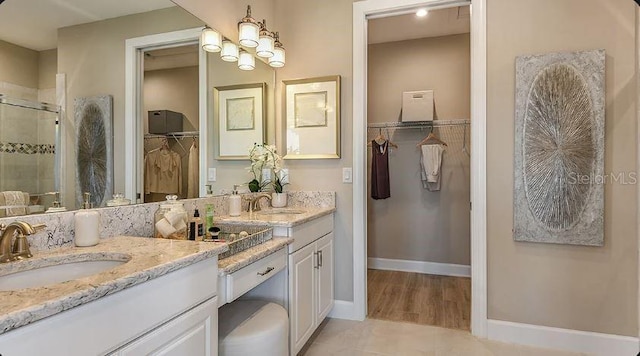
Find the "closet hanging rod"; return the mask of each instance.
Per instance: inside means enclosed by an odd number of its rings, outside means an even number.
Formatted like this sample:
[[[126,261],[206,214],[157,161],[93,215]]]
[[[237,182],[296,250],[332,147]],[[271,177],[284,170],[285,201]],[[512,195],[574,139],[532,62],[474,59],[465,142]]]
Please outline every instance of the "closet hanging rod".
[[[165,138],[169,137],[176,138],[188,137],[192,137],[196,138],[200,136],[198,131],[186,131],[184,132],[172,132],[165,134],[146,134],[145,133],[144,138]]]
[[[379,128],[397,128],[404,129],[427,128],[446,126],[463,125],[469,125],[471,120],[465,119],[457,119],[455,120],[439,120],[429,121],[407,122],[392,122],[370,123],[367,126],[368,129]]]

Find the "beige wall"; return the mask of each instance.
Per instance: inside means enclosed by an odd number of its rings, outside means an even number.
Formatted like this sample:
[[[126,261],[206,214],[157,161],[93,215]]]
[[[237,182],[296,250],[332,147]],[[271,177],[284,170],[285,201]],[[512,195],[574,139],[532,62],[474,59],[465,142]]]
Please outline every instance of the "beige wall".
[[[210,26],[218,30],[225,36],[237,42],[237,27],[239,20],[243,18],[246,14],[247,5],[251,5],[252,11],[252,16],[258,21],[266,19],[269,30],[274,31],[281,31],[276,27],[274,27],[274,0],[248,0],[244,1],[228,0],[217,0],[213,2],[209,0],[173,0],[174,3],[195,15]]]
[[[0,82],[6,82],[17,85],[30,88],[38,88],[38,52],[0,40]]]
[[[51,89],[56,87],[57,61],[57,49],[52,49],[39,52],[38,61],[38,89]]]
[[[197,66],[193,66],[159,70],[145,71],[144,76],[144,85],[143,89],[144,97],[144,121],[145,133],[148,133],[148,121],[146,116],[148,111],[163,110],[169,110],[182,113],[186,119],[183,122],[183,131],[197,131],[199,126],[199,75]]]
[[[564,0],[488,0],[488,184],[488,243],[489,317],[502,320],[637,336],[637,262],[635,186],[610,185],[606,187],[605,247],[601,248],[514,243],[511,235],[513,170],[514,57],[521,54],[596,48],[607,48],[607,103],[606,172],[634,171],[636,167],[635,85],[633,61],[634,39],[634,3],[627,0],[597,1]],[[341,182],[341,168],[353,165],[351,110],[352,70],[352,0],[275,0],[275,22],[287,50],[287,66],[277,71],[277,84],[282,80],[340,74],[342,79],[342,158],[338,160],[296,161],[286,162],[291,169],[292,189],[320,189],[337,191],[336,235],[336,299],[353,301],[352,260],[352,186]],[[234,26],[228,18],[232,12],[217,11],[205,0],[177,0],[176,3],[198,3],[202,12],[195,12],[213,26],[232,31]],[[281,117],[280,86],[276,92],[276,116]],[[281,143],[282,126],[277,122],[277,140]],[[216,20],[226,23],[218,27]]]
[[[165,9],[64,28],[58,30],[58,72],[67,74],[67,103],[65,123],[67,128],[66,134],[67,146],[67,176],[66,180],[67,192],[64,202],[73,209],[75,180],[74,151],[74,141],[75,129],[73,113],[74,98],[104,95],[114,95],[114,152],[115,162],[114,169],[115,183],[114,192],[124,192],[124,125],[125,83],[125,39],[197,27],[202,25],[201,21],[178,7]]]
[[[470,34],[454,35],[369,45],[368,60],[368,118],[369,122],[399,121],[402,104],[402,91],[434,90],[434,117],[438,119],[468,119],[470,111]]]
[[[238,69],[237,63],[232,63],[221,60],[219,54],[213,53],[208,56],[209,67],[208,90],[210,124],[207,136],[211,138],[208,143],[212,145],[208,151],[208,167],[217,167],[217,182],[209,182],[212,186],[213,191],[216,195],[222,191],[230,192],[234,185],[248,183],[253,177],[245,168],[249,166],[249,160],[230,161],[224,160],[216,160],[214,154],[217,150],[217,129],[213,118],[215,109],[213,101],[214,88],[222,86],[259,83],[267,83],[265,98],[267,103],[266,122],[266,142],[271,144],[275,142],[275,116],[274,109],[275,71],[268,65],[256,58],[256,68],[251,71],[245,71]]]
[[[281,80],[285,80],[333,75],[341,75],[341,159],[325,160],[290,160],[285,163],[290,169],[291,190],[319,190],[336,191],[337,212],[335,216],[335,233],[336,274],[335,289],[336,299],[349,301],[353,299],[352,263],[353,249],[352,231],[353,227],[352,200],[352,185],[341,183],[342,167],[352,167],[353,152],[352,147],[352,103],[351,99],[352,85],[352,0],[275,0],[276,27],[280,29],[281,39],[287,51],[287,65],[276,72],[278,87],[276,91],[276,117],[282,118]],[[283,126],[279,119],[276,126],[277,142],[282,145]]]
[[[634,2],[626,0],[601,1],[597,0],[488,0],[488,24],[487,198],[488,202],[488,318],[548,326],[633,336],[638,336],[637,315],[638,294],[637,289],[638,268],[637,253],[636,185],[607,184],[605,188],[605,247],[584,247],[513,242],[512,234],[514,127],[514,60],[517,55],[606,48],[606,90],[605,173],[636,172],[636,141],[635,22]]]
[[[420,153],[415,147],[427,134],[421,130],[392,130],[384,131],[399,148],[390,152],[390,171],[391,197],[383,200],[369,199],[368,224],[368,257],[470,265],[470,176],[469,157],[462,151],[464,136],[469,137],[463,126],[452,126],[438,129],[436,134],[449,145],[445,151],[441,173],[443,189],[439,192],[430,192],[422,188],[419,166]],[[469,34],[456,35],[370,45],[368,51],[368,122],[398,122],[402,105],[402,92],[426,89],[433,89],[435,93],[435,105],[438,119],[468,119],[470,115],[470,49]],[[377,136],[379,130],[369,130],[369,140]],[[367,159],[370,166],[371,158],[370,152]]]

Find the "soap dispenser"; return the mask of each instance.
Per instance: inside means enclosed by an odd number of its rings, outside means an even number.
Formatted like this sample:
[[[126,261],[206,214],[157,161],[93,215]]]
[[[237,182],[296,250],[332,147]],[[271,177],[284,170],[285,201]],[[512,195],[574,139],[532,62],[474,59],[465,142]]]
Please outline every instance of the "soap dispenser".
[[[98,211],[91,210],[91,194],[85,191],[84,196],[84,202],[81,210],[75,213],[74,217],[75,229],[75,236],[74,241],[76,246],[81,247],[85,247],[97,245],[100,239],[99,234],[100,216]]]
[[[238,185],[234,185],[234,190],[233,188],[232,194],[229,198],[229,215],[232,216],[240,216],[242,211],[241,204],[241,197],[238,193]]]

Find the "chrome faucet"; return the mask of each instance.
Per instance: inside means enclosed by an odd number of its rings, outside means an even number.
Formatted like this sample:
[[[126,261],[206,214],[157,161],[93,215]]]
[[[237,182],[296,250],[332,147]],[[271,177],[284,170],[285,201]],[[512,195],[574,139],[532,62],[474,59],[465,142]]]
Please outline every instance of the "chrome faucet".
[[[34,225],[21,221],[15,221],[7,225],[0,225],[0,263],[10,262],[18,259],[29,258],[33,257],[30,251],[29,244],[26,237],[27,236],[35,234],[37,231],[46,227],[44,224]],[[16,238],[14,244],[13,241],[14,237]]]
[[[271,197],[269,194],[263,193],[256,196],[250,201],[247,211],[251,213],[252,212],[261,210],[260,201],[260,199],[265,198],[266,198],[271,201]]]

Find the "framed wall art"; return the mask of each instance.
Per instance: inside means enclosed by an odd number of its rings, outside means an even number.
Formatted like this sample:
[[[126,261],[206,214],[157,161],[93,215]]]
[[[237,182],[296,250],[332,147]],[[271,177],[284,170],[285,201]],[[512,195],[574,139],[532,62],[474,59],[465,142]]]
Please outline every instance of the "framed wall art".
[[[265,99],[266,83],[249,84],[214,87],[214,126],[217,132],[216,159],[223,160],[240,160],[248,158],[248,149],[255,143],[263,143],[265,139],[266,100]]]
[[[340,158],[340,75],[314,78],[283,81],[284,85],[283,97],[284,101],[285,141],[286,152],[285,159],[327,159]]]

